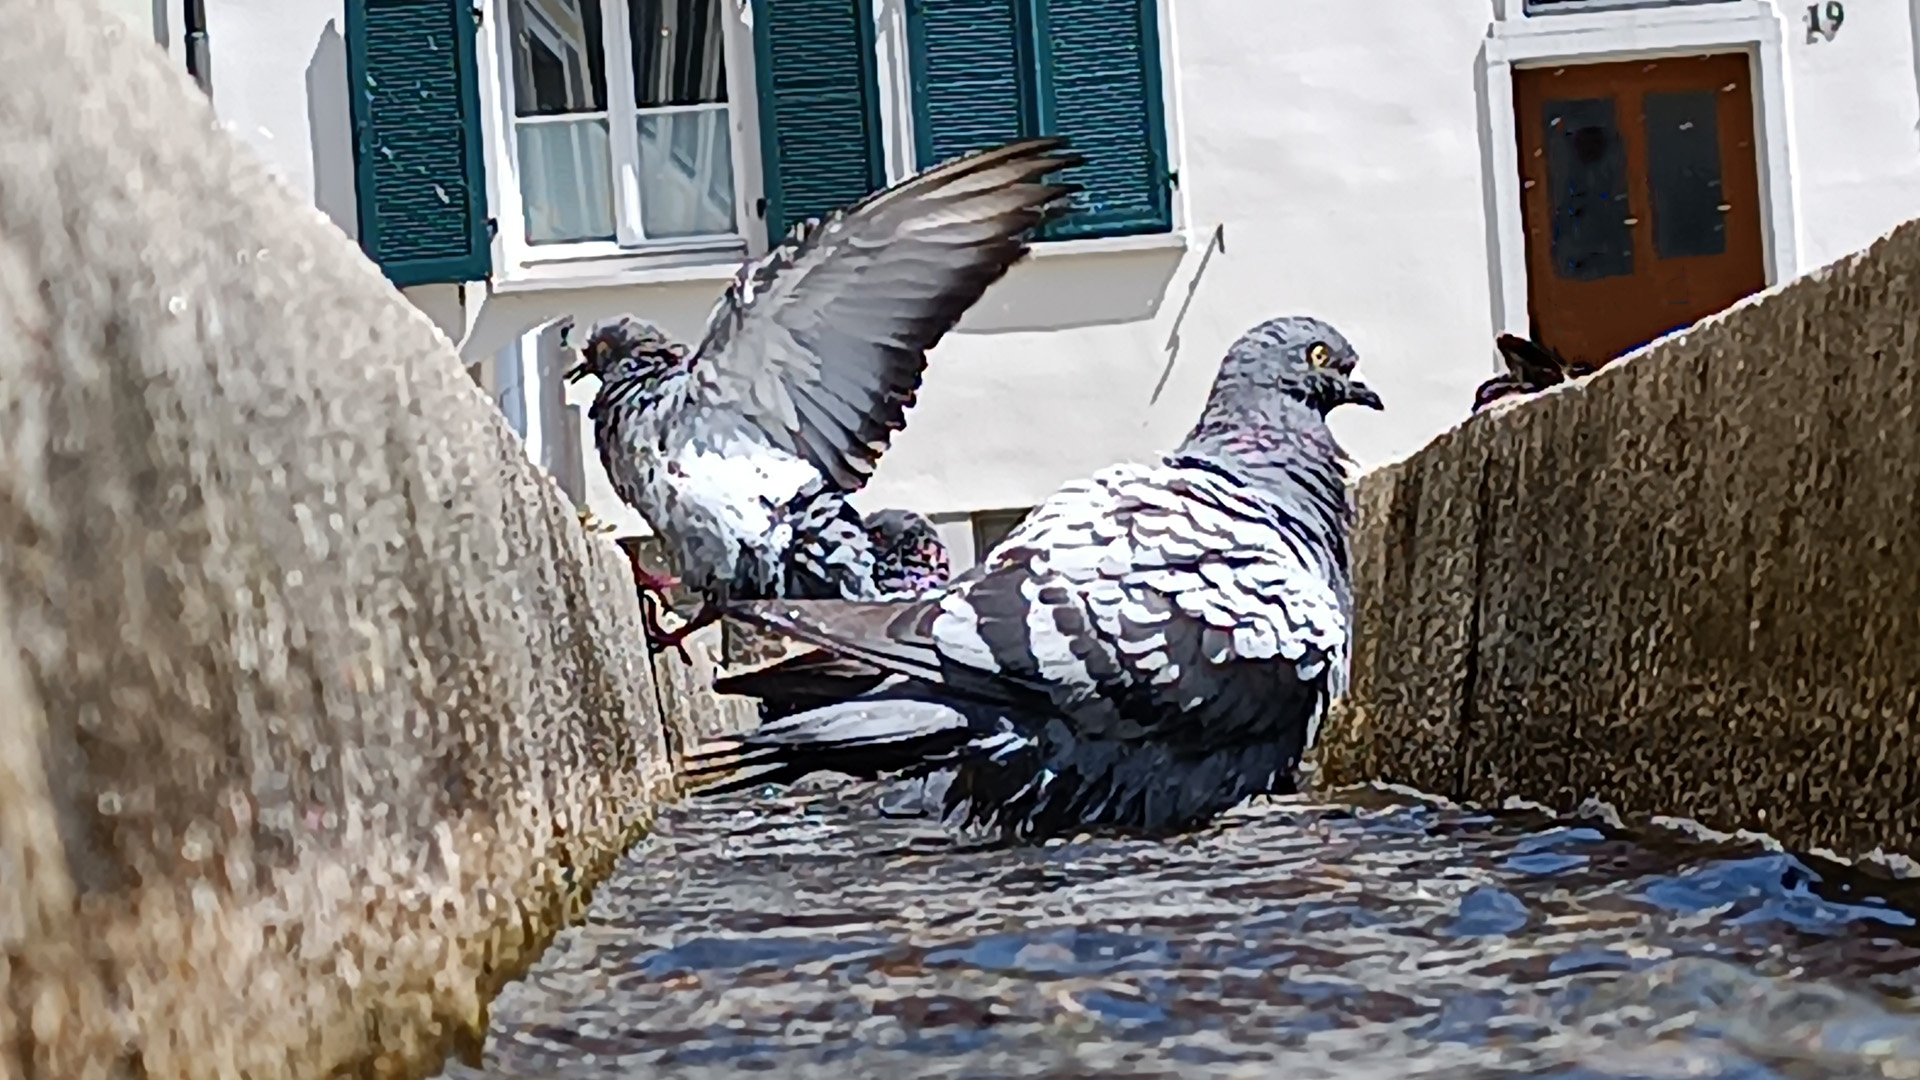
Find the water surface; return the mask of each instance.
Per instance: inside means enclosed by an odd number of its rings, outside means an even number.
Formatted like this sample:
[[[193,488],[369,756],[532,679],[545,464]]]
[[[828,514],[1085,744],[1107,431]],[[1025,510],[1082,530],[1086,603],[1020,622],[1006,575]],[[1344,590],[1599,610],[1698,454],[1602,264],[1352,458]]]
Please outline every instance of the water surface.
[[[882,819],[866,784],[699,801],[671,810],[596,896],[587,924],[565,931],[533,971],[496,1000],[483,1071],[452,1067],[448,1077],[1098,1077],[1903,1077],[1920,1078],[1919,939],[1904,885],[1744,841],[1707,842],[1525,812],[1482,813],[1373,789],[1247,805],[1204,832],[1172,842],[1085,838],[1038,848],[966,847],[929,822]]]

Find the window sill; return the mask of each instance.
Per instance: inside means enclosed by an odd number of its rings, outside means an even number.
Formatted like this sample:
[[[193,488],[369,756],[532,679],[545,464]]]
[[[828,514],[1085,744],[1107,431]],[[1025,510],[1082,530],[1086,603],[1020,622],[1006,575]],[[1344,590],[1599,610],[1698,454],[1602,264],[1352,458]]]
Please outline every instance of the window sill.
[[[559,248],[551,255],[525,260],[495,277],[492,290],[500,294],[527,293],[547,290],[684,283],[721,283],[731,280],[747,253],[744,245],[667,251],[570,254]],[[1035,243],[1029,252],[1034,261],[1129,253],[1182,252],[1189,246],[1184,231],[1170,232]]]
[[[620,251],[612,253],[571,254],[562,249],[525,259],[494,278],[493,291],[504,294],[534,292],[545,290],[683,283],[722,283],[732,279],[748,252],[744,243],[663,251]]]
[[[1189,245],[1185,231],[1176,230],[1171,232],[1138,234],[1112,237],[1040,242],[1032,245],[1030,257],[1037,261],[1066,257],[1145,252],[1184,251]]]

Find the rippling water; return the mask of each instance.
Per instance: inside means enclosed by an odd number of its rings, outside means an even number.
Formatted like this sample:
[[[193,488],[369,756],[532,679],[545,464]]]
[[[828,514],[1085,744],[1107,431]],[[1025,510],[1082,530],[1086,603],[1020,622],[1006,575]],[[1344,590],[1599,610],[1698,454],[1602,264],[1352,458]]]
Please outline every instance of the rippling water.
[[[879,818],[869,786],[709,800],[673,810],[595,897],[588,924],[566,930],[532,973],[495,1001],[483,1073],[495,1077],[711,1076],[745,1072],[800,1077],[1244,1076],[1249,1077],[1920,1077],[1920,940],[1903,885],[1746,842],[1705,842],[1523,812],[1481,813],[1369,788],[1247,806],[1205,832],[1171,843],[1088,838],[1031,849],[962,847],[930,823]]]

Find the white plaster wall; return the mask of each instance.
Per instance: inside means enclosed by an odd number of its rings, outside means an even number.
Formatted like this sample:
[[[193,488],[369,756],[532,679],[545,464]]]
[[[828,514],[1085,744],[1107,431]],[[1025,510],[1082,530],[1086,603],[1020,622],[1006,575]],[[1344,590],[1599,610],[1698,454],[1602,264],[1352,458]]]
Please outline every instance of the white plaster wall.
[[[1805,2],[1788,0],[1782,4],[1793,94],[1792,115],[1805,269],[1813,269],[1865,247],[1892,226],[1920,214],[1920,92],[1916,88],[1916,58],[1913,43],[1914,7],[1906,2],[1856,0],[1845,5],[1845,20],[1833,40],[1806,43]]]
[[[913,419],[882,466],[867,502],[966,510],[1031,504],[1061,482],[1121,458],[1147,455],[1178,441],[1197,414],[1223,349],[1244,329],[1273,314],[1304,313],[1328,319],[1354,341],[1364,373],[1388,399],[1389,413],[1336,413],[1339,434],[1364,462],[1405,453],[1457,419],[1492,363],[1473,64],[1490,15],[1484,4],[1375,1],[1380,17],[1327,17],[1324,6],[1269,0],[1184,0],[1173,12],[1183,138],[1181,175],[1191,215],[1191,243],[1155,317],[1055,334],[955,335],[938,350]],[[1002,288],[1022,291],[1084,288],[1085,260],[1044,260],[1020,267]],[[1200,278],[1173,354],[1165,346],[1211,229],[1224,222],[1227,251],[1215,254]],[[1250,28],[1261,27],[1259,48],[1248,47]],[[1156,399],[1154,390],[1169,362],[1172,370]]]
[[[160,26],[159,20],[164,18],[164,9],[156,12],[156,0],[97,0],[104,10],[123,19],[137,34],[158,42],[163,35],[157,32]]]
[[[1217,357],[1240,331],[1271,314],[1307,313],[1333,321],[1359,348],[1362,372],[1388,402],[1384,413],[1347,409],[1335,414],[1334,428],[1362,466],[1402,457],[1463,417],[1476,384],[1495,368],[1473,62],[1493,16],[1488,2],[1370,0],[1351,16],[1302,0],[1174,0],[1175,46],[1183,135],[1181,176],[1192,208],[1191,242],[1157,315],[1141,321],[1051,333],[953,335],[936,353],[921,402],[863,501],[941,511],[974,510],[1033,503],[1060,482],[1120,458],[1149,455],[1178,441],[1204,398]],[[1912,27],[1920,15],[1910,3],[1852,3],[1835,38],[1807,43],[1802,2],[1783,5],[1803,269],[1811,269],[1865,246],[1895,224],[1920,214],[1920,96]],[[1210,229],[1224,222],[1228,252],[1213,258],[1194,295],[1170,378],[1155,400],[1171,325]],[[1062,260],[1024,265],[993,296],[1009,289],[1062,297],[1084,287],[1082,268]]]
[[[1357,0],[1335,6],[1298,0],[1172,0],[1181,176],[1189,219],[1185,248],[1132,243],[1124,251],[1039,257],[1017,268],[934,354],[921,399],[862,502],[947,514],[1032,504],[1066,480],[1123,458],[1147,456],[1175,443],[1196,415],[1221,352],[1241,330],[1275,313],[1309,313],[1331,320],[1357,344],[1364,374],[1388,402],[1386,413],[1342,410],[1334,427],[1363,466],[1403,456],[1464,416],[1473,387],[1495,368],[1474,64],[1493,16],[1491,0]],[[1801,2],[1785,4],[1789,113],[1803,270],[1847,254],[1920,211],[1920,70],[1912,41],[1920,0],[1853,0],[1837,38],[1807,43]],[[289,183],[354,231],[340,0],[207,0],[217,109]],[[638,312],[691,339],[720,287],[719,280],[494,296],[467,318],[515,334],[567,312],[587,320],[622,309]],[[642,528],[611,492],[585,431],[587,498],[597,514],[627,530]],[[1227,244],[1194,279],[1209,238],[1220,225]],[[574,387],[567,399],[584,410],[590,387]]]
[[[350,236],[358,235],[345,67],[344,10],[343,0],[205,0],[215,110],[231,131],[252,146],[281,180],[308,197]]]

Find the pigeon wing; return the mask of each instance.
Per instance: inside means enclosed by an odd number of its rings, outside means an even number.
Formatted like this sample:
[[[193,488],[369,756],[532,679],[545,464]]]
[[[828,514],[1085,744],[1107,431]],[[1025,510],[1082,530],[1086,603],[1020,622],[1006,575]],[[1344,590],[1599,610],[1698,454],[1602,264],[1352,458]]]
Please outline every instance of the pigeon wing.
[[[1496,345],[1510,373],[1527,391],[1536,392],[1557,384],[1565,380],[1566,362],[1557,352],[1529,339],[1502,332],[1496,339]]]
[[[1306,718],[1310,738],[1329,683],[1339,683],[1346,659],[1347,605],[1343,599],[1344,552],[1317,550],[1322,543],[1311,530],[1295,528],[1273,504],[1217,470],[1177,465],[1113,467],[1061,490],[992,551],[976,575],[940,597],[941,614],[929,628],[938,649],[947,660],[1046,688],[1058,708],[1091,732],[1131,738],[1153,731],[1181,738],[1169,725],[1188,725],[1195,738],[1214,738],[1227,726],[1270,724],[1273,696],[1311,688],[1316,714]]]
[[[758,262],[743,268],[715,306],[693,365],[693,415],[708,407],[735,410],[749,418],[776,446],[806,459],[844,491],[862,488],[915,397],[929,352],[982,294],[1028,251],[1024,235],[1063,207],[1074,186],[1047,180],[1051,173],[1079,164],[1058,137],[1026,140],[948,161],[816,223],[808,222]]]

